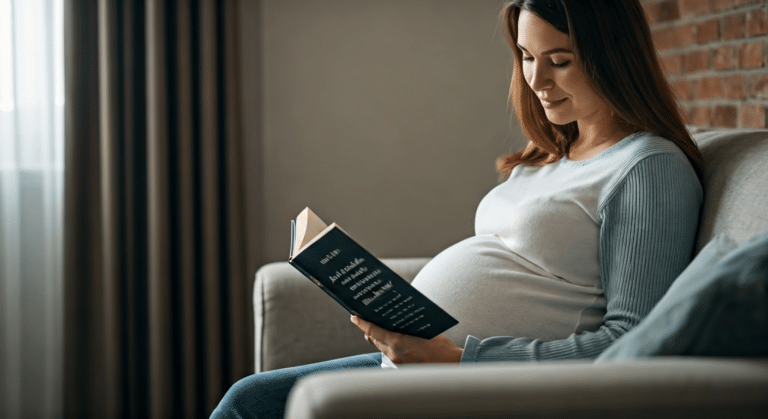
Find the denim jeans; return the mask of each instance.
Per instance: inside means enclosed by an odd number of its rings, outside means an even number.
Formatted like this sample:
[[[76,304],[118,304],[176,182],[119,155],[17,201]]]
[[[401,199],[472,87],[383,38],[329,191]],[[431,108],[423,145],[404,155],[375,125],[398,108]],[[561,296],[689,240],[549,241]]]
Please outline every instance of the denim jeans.
[[[295,382],[300,378],[318,372],[360,368],[381,368],[381,353],[371,353],[312,364],[259,373],[243,378],[231,387],[212,414],[210,418],[228,418],[232,419],[259,418],[283,418],[288,395]]]

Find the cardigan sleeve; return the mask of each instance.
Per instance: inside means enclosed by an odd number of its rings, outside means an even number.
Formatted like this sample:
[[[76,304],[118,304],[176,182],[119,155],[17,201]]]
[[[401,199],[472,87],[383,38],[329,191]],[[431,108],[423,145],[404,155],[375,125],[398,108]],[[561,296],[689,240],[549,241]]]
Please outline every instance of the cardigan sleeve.
[[[599,264],[602,285],[607,304],[602,326],[597,331],[574,334],[564,339],[552,341],[508,336],[491,337],[481,340],[472,336],[467,336],[461,362],[522,361],[595,358],[615,340],[637,324],[645,317],[691,260],[698,223],[699,212],[703,197],[701,186],[688,160],[678,154],[667,153],[648,156],[637,163],[604,202],[598,212],[601,218],[599,245]]]

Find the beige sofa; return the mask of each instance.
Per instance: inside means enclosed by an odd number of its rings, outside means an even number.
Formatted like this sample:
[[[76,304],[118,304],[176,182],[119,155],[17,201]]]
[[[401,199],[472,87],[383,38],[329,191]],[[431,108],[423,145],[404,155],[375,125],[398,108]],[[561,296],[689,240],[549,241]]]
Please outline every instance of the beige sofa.
[[[528,364],[506,363],[467,365],[428,365],[408,366],[395,371],[372,371],[358,370],[317,374],[300,380],[292,392],[288,404],[287,418],[387,418],[590,417],[768,417],[768,358],[718,358],[664,357],[625,362],[595,364],[587,360]],[[257,272],[254,290],[256,370],[262,371],[375,351],[349,321],[348,314],[313,284],[284,262],[266,265]],[[705,158],[705,199],[698,240],[699,249],[717,234],[724,233],[738,243],[756,233],[768,231],[768,130],[724,130],[694,134]],[[387,259],[387,263],[410,281],[428,259]]]

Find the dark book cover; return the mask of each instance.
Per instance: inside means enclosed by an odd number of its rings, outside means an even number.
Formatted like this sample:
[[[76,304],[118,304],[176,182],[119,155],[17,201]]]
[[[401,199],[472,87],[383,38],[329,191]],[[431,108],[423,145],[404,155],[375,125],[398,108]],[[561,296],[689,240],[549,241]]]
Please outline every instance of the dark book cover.
[[[291,264],[325,291],[348,311],[387,330],[429,339],[442,333],[459,322],[456,320],[361,246],[335,224],[331,228],[289,260]]]

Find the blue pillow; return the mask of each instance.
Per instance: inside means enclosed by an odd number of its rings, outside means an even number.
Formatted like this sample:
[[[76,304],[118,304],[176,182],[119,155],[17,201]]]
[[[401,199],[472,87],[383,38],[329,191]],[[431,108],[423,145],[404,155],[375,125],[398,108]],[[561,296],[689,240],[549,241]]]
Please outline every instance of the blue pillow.
[[[597,358],[595,362],[626,360],[650,356],[686,355],[695,356],[763,356],[768,354],[768,232],[753,237],[738,246],[724,236],[718,236],[707,244],[673,283],[668,291],[643,321],[630,331],[618,339]]]

